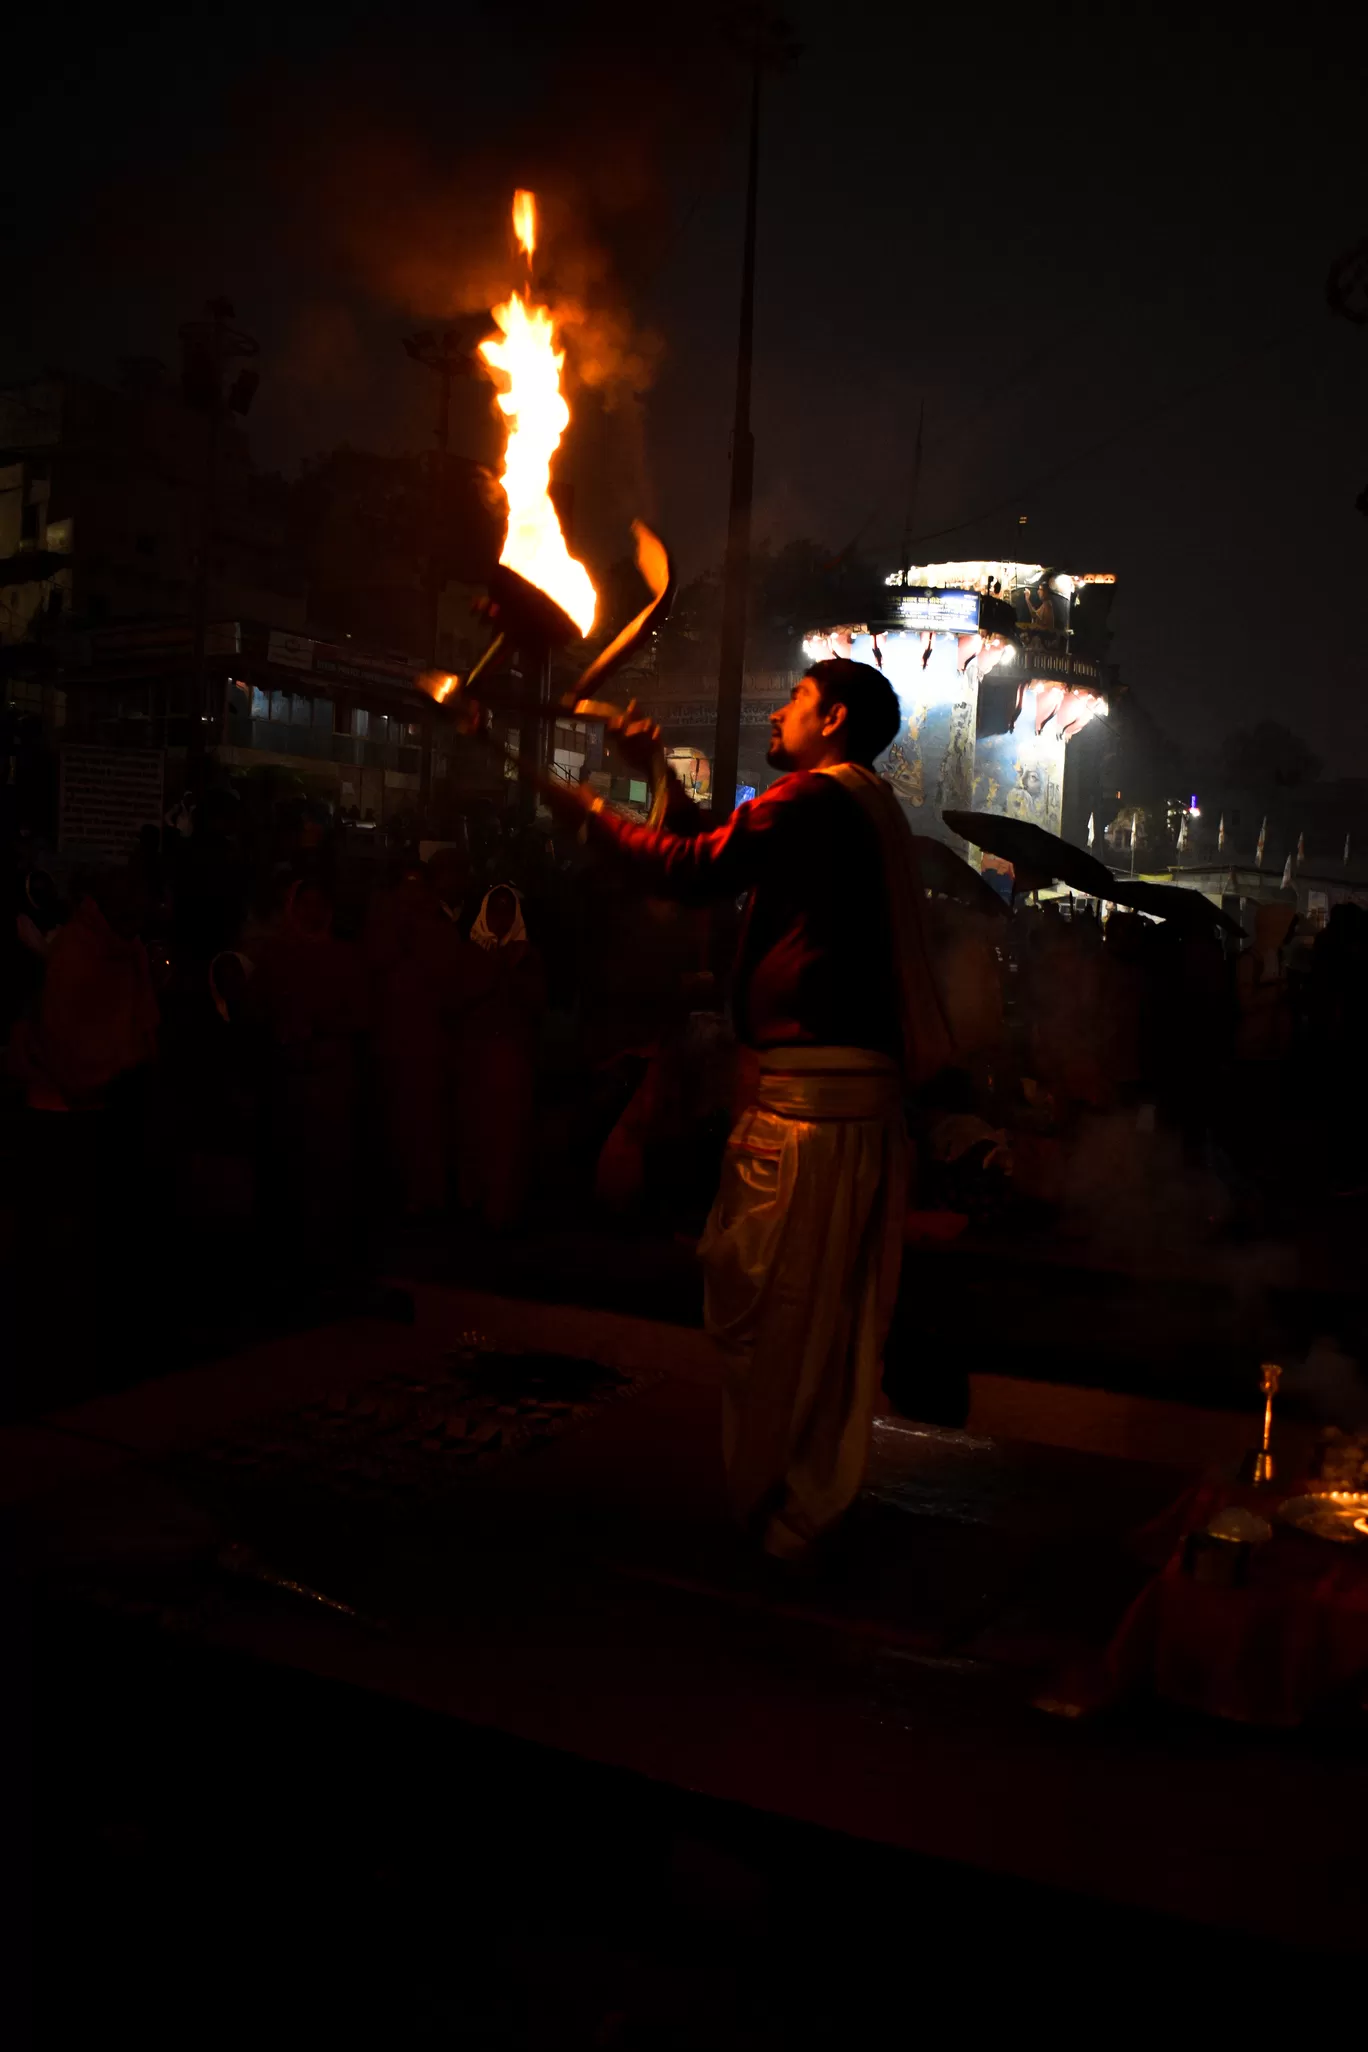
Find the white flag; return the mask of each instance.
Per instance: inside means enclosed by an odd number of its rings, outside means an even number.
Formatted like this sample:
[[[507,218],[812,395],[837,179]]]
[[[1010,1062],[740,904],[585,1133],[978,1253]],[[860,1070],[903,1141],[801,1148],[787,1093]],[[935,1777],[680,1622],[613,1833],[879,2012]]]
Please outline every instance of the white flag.
[[[1095,816],[1091,811],[1090,813],[1087,830],[1087,846],[1090,850],[1094,847],[1095,841]]]
[[[1218,852],[1223,852],[1225,845],[1225,832],[1224,815],[1222,811],[1220,817],[1218,831]]]
[[[1285,863],[1281,884],[1281,888],[1285,890],[1293,887],[1293,856],[1289,853]]]
[[[1188,817],[1184,811],[1176,843],[1177,852],[1182,852],[1186,850],[1188,843]]]
[[[1305,846],[1304,831],[1299,836],[1296,852],[1296,864],[1299,869],[1305,862]]]
[[[1267,818],[1263,817],[1258,838],[1256,852],[1256,866],[1261,868],[1264,857],[1266,837]]]

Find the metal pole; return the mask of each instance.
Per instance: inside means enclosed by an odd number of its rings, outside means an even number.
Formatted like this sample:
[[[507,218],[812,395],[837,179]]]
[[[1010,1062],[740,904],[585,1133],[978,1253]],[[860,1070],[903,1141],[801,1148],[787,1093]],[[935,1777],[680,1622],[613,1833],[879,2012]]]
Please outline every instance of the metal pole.
[[[924,397],[920,404],[911,480],[904,527],[901,565],[904,594],[908,588],[914,527],[918,502],[922,463],[925,402]]]
[[[739,325],[728,532],[724,565],[717,712],[713,775],[713,818],[719,822],[729,816],[735,804],[749,576],[754,449],[750,423],[750,403],[752,375],[760,98],[760,65],[757,58],[752,75],[749,157],[742,284]]]
[[[554,759],[554,723],[544,715],[551,702],[551,661],[549,647],[520,646],[517,660],[523,671],[525,687],[530,668],[533,704],[521,711],[518,735],[518,753],[525,761],[529,756],[536,775],[547,776]],[[517,813],[522,825],[530,825],[536,816],[537,791],[534,783],[522,779],[517,788]],[[534,730],[529,742],[527,723],[530,716]]]
[[[453,364],[448,338],[444,337],[443,355],[438,366],[439,396],[432,501],[430,512],[433,554],[431,559],[432,609],[430,659],[435,666],[438,662],[441,599],[445,578],[439,547],[446,490],[450,423],[450,405]]]
[[[198,558],[194,589],[193,646],[193,670],[187,752],[187,785],[198,793],[203,780],[206,749],[205,717],[209,709],[207,658],[207,621],[210,560],[214,529],[218,447],[222,408],[216,399],[206,418],[206,444]]]
[[[439,397],[429,514],[432,557],[430,562],[431,604],[429,659],[434,668],[440,667],[440,637],[441,603],[444,581],[438,551],[446,484],[449,443],[452,359],[446,336],[439,366]],[[430,711],[423,711],[420,724],[420,776],[419,805],[420,827],[431,826],[434,724]]]

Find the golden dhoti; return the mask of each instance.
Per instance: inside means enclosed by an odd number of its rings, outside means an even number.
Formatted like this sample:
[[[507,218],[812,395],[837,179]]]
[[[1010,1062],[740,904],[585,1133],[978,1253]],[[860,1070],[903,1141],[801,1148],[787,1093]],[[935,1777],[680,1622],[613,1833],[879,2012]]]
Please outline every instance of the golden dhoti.
[[[778,1556],[796,1556],[845,1512],[861,1486],[880,1379],[882,1350],[897,1293],[905,1202],[905,1144],[900,1069],[884,1056],[849,1048],[795,1048],[763,1055],[756,1098],[730,1136],[718,1195],[701,1243],[707,1326],[724,1359],[724,1458],[732,1510]]]

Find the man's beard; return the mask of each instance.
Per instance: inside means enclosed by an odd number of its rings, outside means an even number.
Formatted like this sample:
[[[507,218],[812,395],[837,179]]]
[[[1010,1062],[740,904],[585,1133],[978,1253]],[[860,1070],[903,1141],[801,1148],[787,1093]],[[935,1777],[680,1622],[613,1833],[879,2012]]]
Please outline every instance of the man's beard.
[[[772,734],[767,750],[767,762],[772,766],[786,772],[793,768],[793,763],[778,734]]]

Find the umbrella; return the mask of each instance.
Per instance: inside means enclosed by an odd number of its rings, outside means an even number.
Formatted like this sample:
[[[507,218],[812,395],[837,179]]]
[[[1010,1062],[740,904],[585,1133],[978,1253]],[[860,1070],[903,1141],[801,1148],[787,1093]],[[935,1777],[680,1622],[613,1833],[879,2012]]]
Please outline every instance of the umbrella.
[[[1112,874],[1098,859],[1028,821],[991,814],[946,810],[941,815],[952,831],[1000,860],[1010,862],[1017,872],[1026,871],[1057,880],[1083,894],[1109,900],[1115,896]]]
[[[980,912],[1006,916],[1009,908],[1005,900],[948,845],[931,837],[913,834],[923,885],[937,895],[947,898]]]
[[[1244,931],[1236,920],[1197,890],[1181,886],[1157,884],[1138,879],[1113,879],[1110,895],[1115,903],[1193,929],[1215,925],[1237,938],[1244,938]]]

